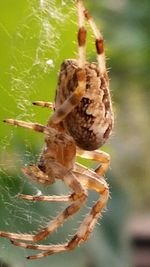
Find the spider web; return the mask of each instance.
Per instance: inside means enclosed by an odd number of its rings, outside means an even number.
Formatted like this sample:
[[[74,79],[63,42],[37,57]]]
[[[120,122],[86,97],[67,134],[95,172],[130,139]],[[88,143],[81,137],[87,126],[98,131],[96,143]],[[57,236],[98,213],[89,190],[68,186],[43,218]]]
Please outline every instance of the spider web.
[[[2,119],[7,118],[14,118],[27,121],[37,121],[44,124],[50,114],[49,110],[42,109],[33,107],[31,102],[37,100],[53,101],[54,97],[57,80],[57,74],[61,61],[65,56],[65,52],[61,53],[64,48],[64,44],[61,40],[61,35],[65,30],[65,26],[72,28],[74,27],[75,15],[74,1],[66,0],[33,0],[27,2],[28,6],[26,12],[18,26],[14,36],[9,33],[6,27],[0,24],[0,28],[4,31],[9,38],[11,43],[11,60],[10,69],[7,74],[9,78],[9,83],[4,80],[0,86],[4,96],[8,99],[8,103],[1,104]],[[2,130],[0,142],[1,151],[0,156],[0,213],[1,217],[0,224],[0,230],[5,231],[25,233],[23,232],[32,233],[45,226],[53,218],[64,209],[65,205],[60,203],[32,202],[17,199],[17,194],[21,193],[35,195],[50,195],[54,194],[59,195],[68,193],[62,182],[58,182],[50,187],[45,187],[39,184],[35,184],[21,173],[21,167],[36,161],[44,142],[43,135],[31,132],[25,129],[17,128],[5,125],[6,131]],[[50,266],[63,266],[61,255],[57,255],[57,263],[54,257],[46,258],[41,261],[28,263],[24,257],[34,253],[23,249],[13,247],[6,239],[0,238],[0,245],[1,249],[0,256],[9,260],[12,266],[41,266],[41,262],[45,267]],[[74,234],[76,225],[74,222],[79,221],[78,217],[70,222],[66,222],[58,231],[55,235],[51,235],[46,241],[47,244],[54,243],[63,242],[68,234]],[[71,41],[76,39],[76,33],[74,30],[74,38],[71,36],[69,45],[70,51],[67,50],[66,57],[76,56],[70,50],[75,51],[76,45]],[[71,262],[71,267],[76,267],[76,261],[72,261],[71,255],[67,255],[66,262],[64,259],[64,266],[69,267]],[[78,256],[78,266],[88,266],[85,262],[81,261]],[[106,244],[103,241],[102,252],[105,256],[105,248]],[[99,240],[97,234],[97,248],[98,250],[97,255],[99,255]],[[65,33],[64,42],[69,37]],[[113,266],[121,266],[116,262]],[[90,202],[95,200],[92,195]],[[94,253],[93,249],[93,243],[90,248]],[[82,209],[83,214],[88,212],[84,212]]]
[[[1,89],[6,97],[11,103],[11,108],[6,104],[1,106],[2,118],[14,118],[27,121],[37,121],[45,125],[50,114],[49,110],[42,109],[32,106],[33,101],[38,100],[53,101],[57,82],[57,74],[59,66],[64,58],[71,57],[76,57],[73,51],[76,51],[76,43],[73,41],[76,37],[75,14],[74,1],[43,0],[35,1],[28,1],[27,9],[17,28],[14,36],[10,35],[5,26],[1,26],[11,40],[11,62],[8,74],[10,81],[9,85],[4,81]],[[21,167],[37,161],[39,154],[44,143],[44,139],[43,135],[24,129],[9,126],[5,125],[5,131],[0,141],[1,152],[0,161],[0,207],[1,213],[0,230],[13,232],[28,233],[33,233],[45,226],[53,218],[65,208],[64,203],[31,202],[17,199],[17,194],[21,193],[35,195],[54,195],[68,194],[68,190],[61,181],[49,187],[34,183],[21,173]],[[13,266],[24,266],[29,266],[24,257],[33,253],[24,249],[16,248],[11,245],[8,240],[0,238],[1,249],[0,257],[7,259],[9,254],[10,261]],[[72,235],[75,231],[82,218],[80,212],[77,216],[73,216],[74,220],[68,221],[53,235],[46,240],[46,244],[63,242],[69,237],[68,234]],[[67,33],[68,29],[72,31],[74,35],[70,37],[69,46],[70,50],[69,53],[64,44],[68,38]],[[57,262],[53,263],[53,258],[51,258],[51,264],[56,267],[62,265],[61,255],[57,255]],[[49,258],[41,260],[45,267],[49,265]],[[91,204],[95,199],[95,195],[88,197]],[[65,262],[65,267],[70,266],[67,255],[67,262]],[[87,207],[84,211],[82,208],[82,214],[87,214]],[[41,266],[41,263],[36,262],[36,266]],[[72,262],[72,266],[76,266],[76,262]],[[77,263],[80,265],[80,258]]]
[[[51,111],[37,109],[31,104],[33,100],[53,100],[55,89],[50,85],[50,89],[44,91],[45,94],[44,99],[39,98],[41,94],[39,87],[40,82],[46,89],[45,79],[50,81],[49,78],[56,79],[51,83],[55,85],[57,81],[58,61],[59,63],[61,40],[61,33],[55,32],[61,24],[61,32],[67,20],[70,20],[72,24],[71,18],[74,13],[73,1],[39,0],[41,1],[28,1],[28,7],[25,15],[22,19],[13,37],[7,30],[7,28],[1,25],[2,30],[6,32],[11,41],[11,53],[12,61],[8,75],[10,79],[10,85],[8,89],[7,82],[3,81],[1,88],[7,98],[11,102],[12,110],[7,106],[2,105],[1,110],[2,114],[8,117],[28,121],[39,121],[45,123]],[[7,130],[0,140],[1,153],[0,160],[0,204],[1,216],[0,229],[4,231],[19,232],[32,232],[46,225],[57,213],[61,211],[64,205],[52,203],[37,203],[20,200],[16,197],[18,193],[24,193],[33,195],[62,194],[66,192],[66,189],[61,182],[50,188],[35,184],[27,179],[21,172],[21,167],[37,160],[44,141],[43,136],[26,130],[8,126],[6,125]],[[2,249],[1,254],[1,258],[6,255],[12,250],[8,240],[2,239],[0,241]],[[22,251],[25,255],[29,254],[29,251]],[[51,242],[56,241],[55,237]],[[16,256],[19,253],[17,248]]]

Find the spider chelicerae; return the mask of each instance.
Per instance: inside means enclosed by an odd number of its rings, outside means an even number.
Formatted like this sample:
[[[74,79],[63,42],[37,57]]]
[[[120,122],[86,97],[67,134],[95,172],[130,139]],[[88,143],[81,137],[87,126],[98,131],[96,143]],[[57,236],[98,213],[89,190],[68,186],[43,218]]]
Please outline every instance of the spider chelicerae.
[[[5,119],[6,123],[31,129],[37,132],[42,132],[45,136],[45,145],[37,165],[30,165],[22,168],[23,173],[35,181],[47,185],[54,183],[56,179],[61,179],[72,190],[72,194],[63,196],[45,196],[43,195],[37,196],[18,194],[19,199],[42,201],[71,202],[69,206],[56,217],[45,227],[35,234],[4,232],[0,230],[0,236],[9,238],[14,245],[29,249],[41,250],[41,252],[35,255],[28,256],[27,259],[36,259],[56,253],[72,250],[81,243],[87,240],[108,200],[109,196],[109,188],[104,176],[109,166],[110,156],[106,153],[96,149],[102,146],[108,138],[112,130],[113,122],[113,115],[110,95],[109,90],[109,82],[105,62],[105,58],[103,40],[102,34],[98,29],[93,19],[85,8],[81,0],[76,0],[79,30],[78,33],[78,59],[68,59],[63,62],[61,66],[55,100],[55,105],[49,102],[37,101],[32,104],[49,108],[55,110],[50,118],[46,126],[36,123],[27,122],[11,119]],[[71,240],[63,244],[55,245],[43,245],[35,243],[44,239],[64,223],[64,221],[77,212],[85,203],[88,196],[87,191],[89,189],[98,192],[100,196],[84,219],[76,233]],[[86,38],[85,19],[87,19],[95,37],[97,56],[97,63],[90,63],[86,61]],[[76,155],[85,158],[94,160],[101,163],[94,171],[90,170],[76,162]],[[28,241],[29,243],[21,241]]]

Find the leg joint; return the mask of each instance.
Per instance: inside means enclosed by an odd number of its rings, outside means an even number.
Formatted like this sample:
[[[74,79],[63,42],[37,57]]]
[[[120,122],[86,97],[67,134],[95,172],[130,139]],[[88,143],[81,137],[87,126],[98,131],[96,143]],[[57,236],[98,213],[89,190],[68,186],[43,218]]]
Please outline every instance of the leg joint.
[[[87,199],[88,195],[86,191],[83,191],[83,192],[79,194],[78,192],[78,194],[74,192],[71,196],[71,199],[74,201],[79,200],[81,202],[85,202]]]

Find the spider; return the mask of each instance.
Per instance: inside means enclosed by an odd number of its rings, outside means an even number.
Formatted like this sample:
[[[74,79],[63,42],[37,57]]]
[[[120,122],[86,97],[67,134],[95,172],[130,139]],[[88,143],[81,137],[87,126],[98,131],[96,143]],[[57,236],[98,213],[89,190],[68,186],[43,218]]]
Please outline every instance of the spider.
[[[49,108],[55,110],[50,118],[46,126],[36,123],[27,122],[11,119],[5,119],[6,123],[31,129],[44,134],[46,144],[36,165],[32,164],[22,168],[23,173],[31,179],[43,184],[48,185],[54,183],[56,179],[61,179],[72,191],[71,195],[59,196],[39,196],[19,194],[19,199],[42,201],[71,202],[69,206],[56,217],[45,227],[35,234],[4,232],[0,230],[0,236],[9,238],[14,245],[28,249],[37,250],[42,251],[35,255],[28,256],[27,259],[38,259],[56,253],[72,250],[81,243],[87,240],[108,200],[109,196],[109,188],[104,176],[109,166],[110,156],[106,153],[97,149],[103,145],[110,135],[113,124],[113,115],[110,95],[109,90],[109,82],[106,69],[103,38],[93,19],[85,8],[81,0],[76,0],[79,27],[78,36],[78,57],[76,60],[72,59],[68,59],[63,62],[61,66],[55,100],[55,104],[49,102],[37,101],[32,104]],[[100,196],[84,219],[76,233],[71,240],[63,244],[49,245],[33,244],[36,242],[43,240],[50,234],[63,224],[66,220],[78,211],[85,203],[88,196],[87,191],[88,189],[97,191]],[[86,61],[86,39],[85,18],[88,21],[94,34],[96,42],[97,59],[97,63],[90,63]],[[93,171],[77,163],[76,162],[76,155],[93,160],[102,163]],[[21,241],[28,241],[29,243]]]

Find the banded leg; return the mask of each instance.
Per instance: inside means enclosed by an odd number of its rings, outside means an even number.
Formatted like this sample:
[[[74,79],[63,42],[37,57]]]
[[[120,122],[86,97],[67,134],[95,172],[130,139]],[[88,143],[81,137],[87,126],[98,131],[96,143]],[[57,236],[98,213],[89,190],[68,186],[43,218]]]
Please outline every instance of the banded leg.
[[[26,128],[33,130],[37,132],[40,132],[46,134],[56,134],[56,130],[52,128],[50,128],[46,126],[40,125],[42,124],[27,122],[19,120],[11,119],[5,119],[3,122],[7,123],[11,125],[18,126]]]
[[[53,124],[51,128],[51,125],[45,126],[38,123],[25,122],[25,121],[11,119],[7,119],[5,120],[4,121],[4,122],[9,124],[12,125],[18,126],[26,128],[33,130],[37,132],[40,132],[45,134],[51,137],[51,139],[56,139],[56,138],[58,134],[60,125],[56,125],[54,129]],[[26,169],[23,169],[23,173],[24,171]],[[28,173],[27,174],[28,176]]]
[[[55,107],[54,103],[50,102],[40,101],[34,101],[32,104],[37,106],[46,107],[53,110],[55,109]]]
[[[94,205],[91,210],[82,223],[79,228],[76,234],[71,240],[68,244],[67,247],[69,250],[75,249],[74,248],[82,242],[86,241],[93,230],[102,211],[105,208],[109,198],[109,189],[108,185],[105,180],[102,181],[93,177],[89,177],[85,179],[85,177],[80,176],[81,179],[83,179],[83,183],[87,185],[85,186],[96,191],[100,194],[100,198],[98,200]]]
[[[52,195],[54,196],[34,195],[18,194],[17,197],[21,199],[33,201],[42,201],[55,202],[59,202],[74,201],[74,193],[69,195],[56,196]],[[48,175],[41,171],[38,166],[34,165],[30,165],[26,167],[24,167],[22,168],[22,172],[26,175],[31,179],[36,181],[37,182],[44,184],[50,184],[52,183],[50,179],[52,178],[50,177],[49,179]]]
[[[103,176],[108,169],[109,168],[110,160],[110,155],[107,153],[99,150],[91,151],[85,151],[78,148],[77,149],[77,155],[83,158],[89,159],[97,161],[101,163],[100,166],[98,166],[95,170],[95,171],[98,175]]]
[[[78,20],[78,24],[79,28],[78,35],[78,67],[80,68],[84,68],[86,59],[86,35],[85,22],[83,5],[82,5],[81,1],[77,0],[77,4]]]
[[[64,195],[60,196],[56,195],[51,196],[39,195],[40,196],[36,195],[29,195],[23,194],[19,194],[16,196],[20,199],[32,201],[39,201],[54,202],[66,202],[73,201],[74,195],[75,194],[68,195]]]
[[[73,194],[67,195],[58,196],[52,195],[54,196],[35,195],[17,194],[17,197],[21,199],[32,201],[39,201],[56,202],[60,202],[73,201],[74,199],[74,192]],[[82,177],[93,177],[99,179],[103,182],[103,177],[101,177],[98,175],[93,171],[82,165],[78,163],[75,163],[75,167],[73,171],[77,179],[80,178],[80,177],[82,173]],[[82,184],[86,187],[87,187],[87,178],[83,179]],[[38,166],[33,166],[34,168]],[[26,174],[27,174],[27,172],[23,172]],[[85,185],[84,182],[84,181],[86,181]],[[37,181],[39,180],[37,177]],[[29,167],[24,167],[27,168]],[[29,172],[28,175],[29,177]],[[33,173],[32,174],[33,176]],[[34,174],[35,176],[35,173]]]
[[[97,57],[98,63],[100,74],[102,74],[102,76],[105,72],[106,74],[106,66],[105,59],[104,46],[104,42],[103,37],[97,26],[94,21],[92,17],[89,13],[88,10],[85,9],[81,0],[79,0],[81,8],[83,11],[84,15],[88,21],[90,25],[96,40],[95,45],[96,43]]]
[[[74,249],[77,246],[81,243],[87,240],[95,225],[101,212],[106,205],[109,197],[109,191],[108,186],[105,180],[100,180],[92,176],[83,175],[79,172],[78,178],[82,184],[88,188],[96,191],[100,194],[100,198],[98,200],[94,205],[91,210],[82,223],[74,237],[67,243],[65,243],[61,245],[40,245],[36,244],[36,245],[24,243],[25,242],[20,242],[13,240],[11,241],[14,245],[29,249],[40,250],[44,250],[44,252],[34,255],[29,256],[26,258],[31,259],[37,259],[56,253],[58,253]]]
[[[77,106],[84,95],[86,87],[86,74],[84,69],[80,69],[80,67],[76,72],[78,83],[78,85],[70,96],[64,101],[62,105],[55,110],[53,114],[50,118],[48,122],[49,127],[51,125],[60,123],[73,109]]]
[[[85,189],[82,186],[80,182],[76,179],[75,175],[71,172],[69,172],[63,179],[66,185],[74,191],[74,193],[72,195],[72,199],[74,202],[69,206],[60,214],[49,223],[47,227],[46,227],[36,234],[35,235],[31,234],[20,234],[8,232],[4,232],[0,231],[0,235],[1,237],[5,237],[11,239],[15,239],[24,240],[28,241],[37,242],[44,239],[51,233],[56,230],[59,226],[63,224],[66,219],[71,216],[79,210],[86,200],[87,196]]]

